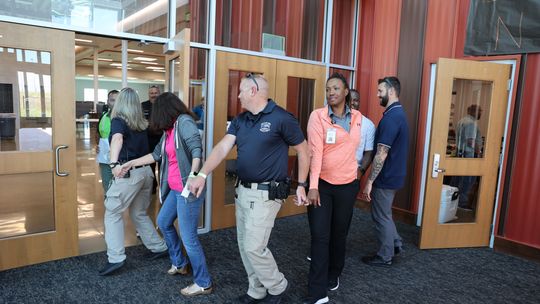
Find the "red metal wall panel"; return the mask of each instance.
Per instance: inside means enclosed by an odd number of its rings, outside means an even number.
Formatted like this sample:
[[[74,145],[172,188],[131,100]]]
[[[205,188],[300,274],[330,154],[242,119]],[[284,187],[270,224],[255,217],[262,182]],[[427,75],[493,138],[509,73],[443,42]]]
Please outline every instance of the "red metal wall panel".
[[[376,124],[380,119],[384,110],[380,105],[376,93],[378,79],[388,75],[397,75],[397,64],[399,45],[401,0],[366,0],[362,2],[360,29],[359,49],[361,50],[359,58],[360,66],[360,70],[358,74],[356,87],[358,88],[361,94],[361,110],[367,116]]]
[[[431,64],[437,62],[438,58],[442,57],[447,58],[452,58],[454,47],[457,9],[458,5],[457,1],[437,0],[433,0],[428,3],[427,22],[424,47],[424,63],[422,77],[422,88],[419,111],[419,118],[416,151],[410,151],[417,155],[414,171],[415,180],[413,184],[412,207],[412,211],[417,212],[420,192],[422,169],[422,162],[424,155],[424,145],[425,139],[426,121],[428,109],[429,85]]]
[[[540,248],[540,204],[538,199],[540,195],[540,121],[537,117],[540,117],[540,54],[529,54],[527,60],[525,71],[523,95],[522,95],[520,116],[515,157],[512,173],[508,208],[505,226],[504,237],[516,241]]]

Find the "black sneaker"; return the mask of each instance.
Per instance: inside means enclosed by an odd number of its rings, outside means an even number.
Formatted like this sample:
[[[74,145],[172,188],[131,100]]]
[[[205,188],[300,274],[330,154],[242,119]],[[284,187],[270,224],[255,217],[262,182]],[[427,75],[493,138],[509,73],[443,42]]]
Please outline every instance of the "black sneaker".
[[[330,291],[334,291],[338,289],[339,287],[339,277],[335,278],[337,279],[329,279],[328,282],[328,290]]]
[[[229,304],[253,304],[260,303],[265,299],[256,299],[252,297],[247,294],[245,294],[241,296],[232,301],[226,302]]]
[[[302,303],[305,304],[319,304],[328,303],[329,301],[329,300],[328,296],[326,296],[322,298],[312,297],[306,297],[302,299]]]
[[[392,265],[392,261],[391,259],[387,261],[383,260],[383,258],[377,255],[373,255],[375,256],[366,256],[362,258],[362,262],[371,266],[389,267]]]
[[[109,262],[100,270],[99,271],[99,275],[101,276],[105,276],[109,275],[113,273],[124,266],[125,264],[125,259],[124,261],[117,263],[109,263]]]
[[[394,256],[397,256],[401,254],[402,252],[403,254],[403,250],[402,247],[394,247]]]
[[[284,296],[286,289],[285,291],[278,295],[267,294],[267,295],[264,299],[260,301],[260,303],[271,304],[280,304]]]

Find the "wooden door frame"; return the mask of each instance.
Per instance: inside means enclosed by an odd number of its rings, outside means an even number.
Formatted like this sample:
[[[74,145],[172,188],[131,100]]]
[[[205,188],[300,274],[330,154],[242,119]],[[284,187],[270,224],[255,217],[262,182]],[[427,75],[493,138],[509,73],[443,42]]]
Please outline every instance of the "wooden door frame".
[[[225,125],[227,121],[228,85],[228,70],[234,70],[264,74],[269,84],[269,97],[275,100],[278,105],[286,108],[287,94],[287,84],[288,76],[311,79],[315,80],[315,92],[314,109],[323,106],[325,97],[325,87],[326,69],[324,65],[318,65],[288,61],[230,52],[216,51],[216,73],[214,107],[214,131],[213,142],[214,146],[221,140],[226,133]],[[235,208],[234,203],[226,205],[226,213],[221,208],[224,204],[224,196],[220,193],[225,193],[225,181],[221,178],[225,173],[225,163],[221,163],[212,173],[212,230],[235,226]],[[292,202],[291,195],[284,204],[277,216],[287,216],[306,212],[306,208],[296,207]],[[230,160],[237,159],[236,148],[235,146],[224,160]],[[290,149],[288,155],[295,155],[294,150]]]
[[[226,133],[228,98],[228,83],[229,79],[228,74],[228,70],[234,70],[258,73],[264,74],[269,86],[269,98],[275,98],[275,84],[274,80],[276,71],[274,59],[220,51],[216,51],[216,70],[214,108],[214,118],[213,141],[214,147],[224,137]],[[225,176],[225,160],[232,160],[237,158],[236,145],[226,157],[224,161],[215,168],[212,173],[212,189],[208,189],[212,192],[212,208],[211,229],[213,230],[235,226],[235,207],[234,203],[225,205],[225,180],[220,177]]]
[[[3,35],[1,42],[3,47],[48,51],[51,52],[51,75],[52,121],[53,131],[51,151],[39,152],[1,152],[0,157],[0,173],[9,174],[40,172],[53,172],[55,231],[19,236],[0,240],[0,270],[8,269],[77,255],[79,251],[78,244],[78,226],[76,184],[77,173],[76,168],[76,144],[74,128],[75,124],[75,71],[74,32],[0,22],[0,31]],[[54,149],[60,145],[65,145],[69,147],[60,151],[60,170],[70,174],[65,177],[60,177],[54,174],[55,166],[55,156]]]
[[[455,160],[446,158],[446,151],[434,151],[433,143],[437,141],[436,137],[437,130],[433,129],[428,140],[425,144],[429,146],[428,163],[426,174],[426,191],[423,204],[421,240],[420,248],[472,247],[488,245],[490,236],[489,231],[482,231],[491,227],[494,204],[488,204],[487,208],[477,210],[476,223],[438,224],[437,220],[442,182],[442,176],[436,179],[431,178],[431,173],[433,166],[433,153],[441,153],[441,167],[447,167],[448,175],[460,175],[465,172],[458,172],[448,164]],[[507,69],[510,73],[510,67],[493,63],[484,64],[476,61],[440,58],[437,67],[437,79],[447,78],[446,74],[454,77],[452,64],[465,64],[485,71],[476,72],[474,76],[463,75],[465,79],[493,80],[493,87],[492,94],[493,98],[503,98],[505,103],[490,107],[490,132],[500,132],[502,137],[504,134],[503,125],[493,124],[494,119],[505,119],[508,99],[507,85],[505,76],[495,72]],[[486,188],[481,191],[485,197],[484,202],[490,197],[495,198],[497,183],[494,175],[489,177],[480,170],[480,163],[498,160],[499,155],[492,146],[490,151],[481,159],[472,159],[467,161],[473,162],[472,169],[468,169],[467,173],[482,176],[482,185]],[[437,82],[437,86],[443,83],[444,87],[437,87],[435,92],[436,100],[440,100],[439,106],[450,102],[448,97],[443,95],[453,88],[447,88],[449,80],[445,82]],[[473,226],[478,228],[476,239],[472,237],[470,230]],[[437,233],[445,236],[444,240],[436,237]],[[465,239],[463,235],[470,235],[470,239]],[[437,105],[434,105],[433,114],[435,114]],[[445,137],[438,141],[446,141]],[[433,123],[433,128],[439,127]],[[484,72],[488,69],[491,74]],[[497,166],[494,171],[500,170]],[[494,180],[488,183],[489,178]],[[432,189],[428,188],[431,182]],[[495,78],[489,75],[497,75]],[[471,173],[470,170],[477,170]],[[439,187],[434,187],[435,183]]]

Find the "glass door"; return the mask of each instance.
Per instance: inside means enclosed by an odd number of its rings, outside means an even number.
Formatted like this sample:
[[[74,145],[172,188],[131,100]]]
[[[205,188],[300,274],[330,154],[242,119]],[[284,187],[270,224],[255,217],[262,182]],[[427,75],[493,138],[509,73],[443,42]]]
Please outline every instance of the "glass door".
[[[75,70],[74,33],[64,31],[5,23],[0,23],[0,124],[0,191],[2,198],[0,202],[0,270],[12,268],[72,256],[78,254],[76,180],[76,155],[74,123],[75,119]]]
[[[238,98],[240,80],[249,72],[263,74],[269,84],[269,96],[279,105],[295,115],[299,120],[304,132],[307,125],[307,121],[312,110],[323,105],[325,93],[325,70],[323,66],[292,62],[234,53],[217,52],[216,69],[216,82],[214,108],[214,145],[223,138],[230,123],[234,117],[243,111]],[[212,172],[212,230],[235,226],[234,190],[236,179],[236,149],[235,147],[222,163]],[[305,212],[307,209],[294,206],[291,196],[282,207],[278,216],[286,216]],[[289,153],[289,174],[296,182],[297,166],[295,152],[291,149]]]
[[[498,170],[508,97],[508,81],[510,77],[510,66],[502,64],[440,58],[437,65],[432,131],[430,142],[430,163],[428,170],[420,244],[420,248],[442,248],[487,246],[489,242],[495,197]]]

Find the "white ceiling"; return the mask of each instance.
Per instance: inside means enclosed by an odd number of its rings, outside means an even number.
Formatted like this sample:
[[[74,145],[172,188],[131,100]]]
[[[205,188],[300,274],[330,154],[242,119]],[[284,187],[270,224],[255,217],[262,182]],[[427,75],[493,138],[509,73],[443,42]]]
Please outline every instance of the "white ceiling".
[[[121,40],[119,39],[81,34],[77,34],[75,44],[76,66],[85,68],[81,70],[87,71],[89,67],[93,67],[94,53],[95,48],[98,52],[98,70],[100,75],[107,76],[109,70],[121,70]],[[131,71],[138,71],[139,76],[143,72],[149,72],[148,79],[164,78],[165,74],[164,72],[165,57],[163,53],[163,45],[154,43],[142,43],[138,41],[128,41],[128,77]],[[138,57],[143,57],[155,60],[151,61],[136,59]],[[153,70],[156,68],[162,68],[160,73]],[[77,75],[80,76],[88,76],[86,75]]]

